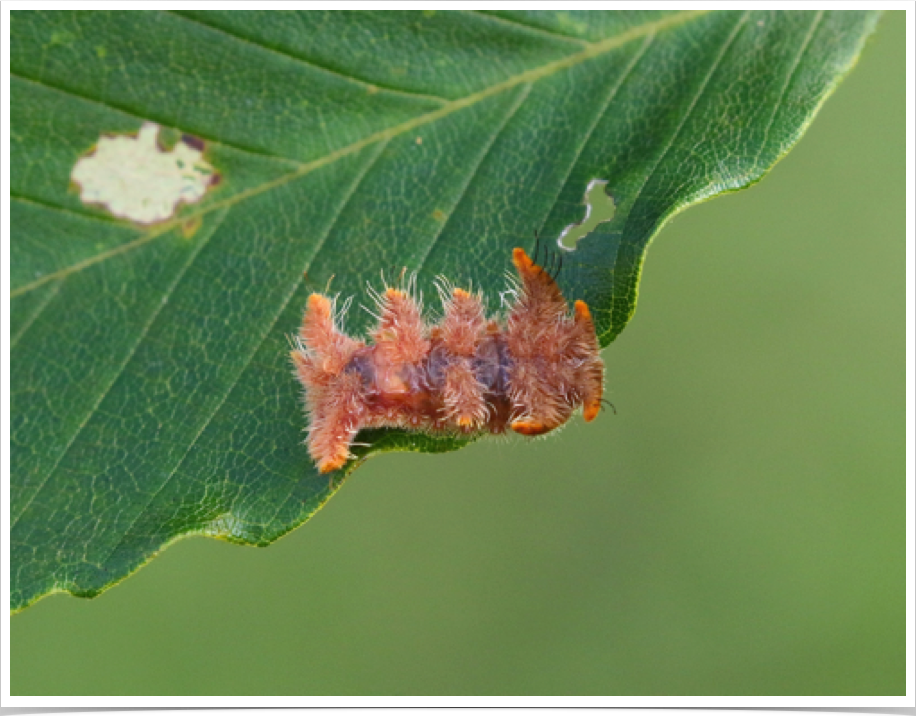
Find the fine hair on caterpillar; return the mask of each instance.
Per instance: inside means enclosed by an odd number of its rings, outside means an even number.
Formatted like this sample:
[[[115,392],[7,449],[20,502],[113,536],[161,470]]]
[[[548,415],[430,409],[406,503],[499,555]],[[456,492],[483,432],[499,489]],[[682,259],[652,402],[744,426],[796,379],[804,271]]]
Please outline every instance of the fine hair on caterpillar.
[[[566,423],[580,406],[585,420],[592,421],[602,409],[604,368],[591,314],[585,301],[576,300],[571,313],[556,280],[562,265],[562,256],[542,248],[538,239],[533,259],[521,248],[514,249],[511,258],[519,278],[507,292],[512,298],[504,317],[487,317],[482,294],[454,286],[443,276],[435,281],[443,309],[441,320],[431,324],[424,319],[414,274],[381,292],[368,288],[377,309],[371,312],[377,322],[368,343],[344,334],[338,327],[353,298],[338,307],[336,298],[315,292],[308,297],[302,324],[291,355],[297,377],[304,389],[309,424],[306,444],[321,473],[337,470],[353,457],[350,452],[356,434],[363,428],[394,427],[434,434],[497,435],[511,431],[528,436],[540,436]]]

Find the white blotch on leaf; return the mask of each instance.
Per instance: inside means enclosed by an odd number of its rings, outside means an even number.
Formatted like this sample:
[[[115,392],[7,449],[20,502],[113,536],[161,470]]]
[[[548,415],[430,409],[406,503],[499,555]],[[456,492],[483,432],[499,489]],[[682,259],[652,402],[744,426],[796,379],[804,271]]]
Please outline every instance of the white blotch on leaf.
[[[180,202],[190,204],[199,201],[217,177],[213,167],[203,160],[201,150],[181,140],[170,151],[165,151],[158,145],[159,125],[144,122],[137,135],[102,136],[93,152],[79,159],[71,172],[71,180],[80,186],[80,199],[86,204],[102,204],[112,215],[144,224],[154,223],[173,217]]]

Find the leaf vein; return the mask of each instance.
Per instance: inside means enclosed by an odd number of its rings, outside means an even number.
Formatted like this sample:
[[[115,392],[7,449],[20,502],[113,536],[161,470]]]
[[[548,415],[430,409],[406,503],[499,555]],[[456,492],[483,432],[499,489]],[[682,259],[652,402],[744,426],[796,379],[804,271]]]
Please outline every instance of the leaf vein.
[[[681,118],[670,138],[652,168],[646,175],[646,177],[635,196],[633,202],[633,207],[637,203],[646,187],[653,177],[677,139],[693,112],[699,100],[704,94],[709,82],[719,67],[723,58],[734,41],[747,19],[750,11],[745,11],[739,19],[723,44]],[[627,222],[632,216],[632,211]]]
[[[745,11],[738,20],[715,58],[666,145],[653,166],[647,173],[645,179],[636,194],[634,198],[622,232],[624,237],[628,235],[628,230],[635,214],[634,210],[646,187],[654,176],[683,129],[714,74],[718,69],[722,60],[738,35],[739,30],[744,26],[750,11]],[[612,295],[608,310],[611,317],[611,322],[604,336],[612,335],[614,331],[613,319],[617,295],[616,290]],[[615,268],[620,255],[618,251],[618,259],[615,259]],[[638,264],[635,270],[639,272]]]
[[[133,250],[147,243],[175,227],[171,227],[155,230],[140,235],[137,239],[113,248],[54,272],[45,275],[12,291],[9,296],[13,298],[33,290],[50,281],[60,279],[120,254]]]
[[[580,38],[551,30],[547,30],[538,26],[526,23],[521,21],[516,18],[508,18],[504,16],[478,10],[467,10],[463,12],[493,21],[506,24],[517,29],[522,29],[534,33],[542,34],[550,37],[556,40],[562,40],[566,42],[576,43],[580,46],[586,46],[590,44],[589,42]]]
[[[370,90],[376,89],[394,94],[404,95],[412,98],[429,100],[442,104],[448,103],[448,99],[440,96],[410,91],[383,85],[340,72],[329,67],[319,64],[314,61],[271,45],[263,44],[239,34],[206,22],[197,17],[190,17],[175,11],[163,11],[184,21],[198,25],[237,41],[300,63],[306,67],[317,70],[358,85],[363,89]]]
[[[275,326],[300,286],[304,274],[324,245],[328,237],[347,206],[366,176],[382,154],[387,143],[379,143],[376,152],[355,177],[346,197],[342,201],[310,260],[291,287],[287,295],[276,312],[274,319],[265,331],[259,343],[253,347],[231,384],[227,385],[224,394],[204,421],[180,459],[166,478],[150,499],[138,513],[124,532],[121,538],[107,555],[99,562],[100,566],[106,563],[124,542],[137,522],[175,476],[212,420],[213,416],[217,414],[235,387],[240,376],[242,376]]]
[[[824,14],[823,10],[817,12],[809,30],[802,42],[792,66],[786,76],[786,80],[774,105],[773,111],[763,133],[763,139],[760,144],[760,148],[757,156],[755,160],[755,165],[759,165],[760,159],[767,144],[769,133],[783,104],[787,92],[815,33],[817,28],[822,20]]]
[[[163,293],[163,298],[152,312],[147,322],[143,325],[138,333],[136,341],[118,368],[114,372],[108,385],[101,391],[97,399],[47,472],[44,478],[27,503],[20,511],[15,518],[11,518],[10,530],[11,534],[15,526],[47,484],[51,476],[73,445],[85,426],[97,411],[106,396],[119,378],[144,339],[172,292],[190,267],[198,254],[216,232],[228,212],[218,219],[211,232],[190,252],[187,260],[172,282]]]
[[[40,302],[26,322],[12,338],[11,336],[10,347],[11,354],[21,338],[36,321],[41,314],[59,292],[63,282],[60,281],[50,290],[44,300]]]
[[[101,214],[92,213],[87,211],[82,211],[56,204],[34,197],[23,195],[11,190],[9,193],[11,200],[29,204],[46,210],[64,213],[87,220],[103,222],[107,224],[129,228],[124,222]]]
[[[280,156],[204,134],[195,130],[185,130],[170,121],[164,121],[148,115],[140,115],[135,110],[120,105],[111,101],[107,101],[61,86],[11,71],[10,76],[20,81],[27,82],[86,102],[116,110],[137,120],[153,122],[164,128],[201,138],[207,142],[257,156],[280,163],[291,164],[297,167],[303,166],[302,162],[286,157]]]
[[[506,115],[497,129],[493,132],[488,143],[472,171],[469,172],[467,180],[462,188],[459,196],[454,203],[445,220],[440,222],[439,229],[431,239],[428,248],[419,262],[416,270],[418,274],[421,272],[435,245],[454,215],[455,209],[463,199],[472,183],[477,171],[491,151],[497,139],[511,119],[517,112],[529,95],[533,85],[527,84]]]
[[[629,64],[604,100],[602,108],[591,125],[587,130],[572,159],[566,176],[557,195],[562,191],[562,187],[567,184],[577,163],[595,130],[601,122],[620,89],[625,83],[657,36],[653,33],[646,36],[644,43],[631,59]],[[543,223],[540,228],[543,229]]]

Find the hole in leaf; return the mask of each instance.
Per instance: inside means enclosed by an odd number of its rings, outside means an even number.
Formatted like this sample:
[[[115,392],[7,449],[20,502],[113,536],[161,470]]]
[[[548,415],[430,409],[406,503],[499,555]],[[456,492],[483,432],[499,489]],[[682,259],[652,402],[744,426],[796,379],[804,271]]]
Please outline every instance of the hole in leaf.
[[[583,201],[586,205],[586,211],[585,216],[581,222],[567,226],[558,239],[559,247],[569,251],[574,251],[579,240],[592,231],[601,223],[609,221],[614,215],[616,206],[614,200],[606,191],[607,180],[599,179],[593,179],[587,187]]]
[[[159,125],[145,122],[136,135],[103,135],[93,149],[78,160],[71,173],[71,180],[79,186],[81,199],[84,203],[101,205],[116,217],[128,219],[140,224],[151,224],[171,218],[177,210],[180,203],[190,204],[199,201],[217,181],[218,174],[203,158],[202,141],[189,141],[185,137],[164,148]]]

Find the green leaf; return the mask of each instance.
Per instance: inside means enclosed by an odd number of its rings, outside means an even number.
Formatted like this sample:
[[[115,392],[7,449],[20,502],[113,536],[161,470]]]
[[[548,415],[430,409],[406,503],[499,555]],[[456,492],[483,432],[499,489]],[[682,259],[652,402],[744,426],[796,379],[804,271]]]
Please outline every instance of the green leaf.
[[[860,51],[879,15],[865,12],[516,12],[186,12],[13,12],[11,23],[12,369],[11,606],[14,611],[55,590],[91,597],[117,582],[179,536],[201,534],[264,546],[309,518],[340,486],[317,474],[301,441],[304,425],[298,388],[288,364],[287,336],[296,331],[307,294],[333,280],[333,291],[362,300],[367,281],[413,269],[427,295],[436,274],[484,288],[495,312],[513,245],[532,246],[534,230],[554,239],[585,217],[584,192],[593,179],[605,180],[617,212],[566,253],[561,282],[565,295],[591,305],[603,346],[619,334],[634,313],[640,269],[649,242],[668,218],[690,204],[755,183],[791,148]],[[222,179],[199,203],[182,206],[176,217],[149,228],[112,217],[102,206],[84,204],[68,179],[75,164],[104,135],[136,133],[147,120],[162,126],[165,145],[186,134],[205,141],[205,157]],[[446,451],[464,442],[391,431],[361,434],[361,458],[385,450]],[[372,318],[356,309],[347,318],[349,331],[363,332]]]

